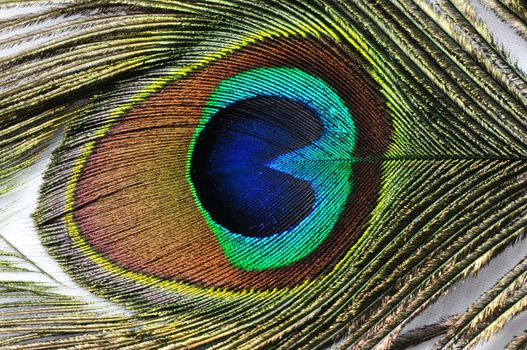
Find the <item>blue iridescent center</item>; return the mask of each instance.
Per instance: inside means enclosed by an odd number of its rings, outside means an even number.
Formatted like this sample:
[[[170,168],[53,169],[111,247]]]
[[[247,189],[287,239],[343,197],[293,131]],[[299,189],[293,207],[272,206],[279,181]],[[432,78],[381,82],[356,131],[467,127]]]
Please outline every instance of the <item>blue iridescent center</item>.
[[[315,202],[314,190],[309,182],[270,167],[266,164],[281,155],[293,152],[312,143],[321,136],[323,128],[315,112],[307,106],[289,99],[275,97],[263,96],[240,101],[221,110],[209,121],[198,137],[192,158],[191,175],[198,197],[212,219],[231,231],[245,236],[264,237],[282,232],[296,225],[309,214]]]

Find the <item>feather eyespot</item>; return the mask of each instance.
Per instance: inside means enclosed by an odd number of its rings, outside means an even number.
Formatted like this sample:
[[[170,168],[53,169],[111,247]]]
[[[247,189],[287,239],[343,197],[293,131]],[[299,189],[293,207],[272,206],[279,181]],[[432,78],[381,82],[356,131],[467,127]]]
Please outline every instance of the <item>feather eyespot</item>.
[[[374,80],[368,75],[367,66],[357,54],[318,38],[286,38],[251,44],[191,72],[179,79],[171,79],[110,123],[102,123],[91,146],[77,158],[74,176],[69,177],[70,196],[64,201],[72,215],[64,226],[47,220],[41,227],[49,241],[66,243],[75,250],[50,247],[60,256],[67,252],[67,259],[83,259],[92,268],[103,266],[137,278],[234,290],[290,287],[328,273],[358,240],[378,193],[380,181],[380,166],[369,159],[383,155],[390,140],[391,128],[385,103]]]

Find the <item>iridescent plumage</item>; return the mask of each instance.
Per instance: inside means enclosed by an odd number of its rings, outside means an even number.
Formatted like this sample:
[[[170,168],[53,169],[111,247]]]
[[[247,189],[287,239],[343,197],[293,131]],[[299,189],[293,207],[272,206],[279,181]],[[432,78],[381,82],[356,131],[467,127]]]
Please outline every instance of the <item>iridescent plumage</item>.
[[[47,5],[35,16],[28,14],[0,23],[0,34],[51,20],[60,22],[45,29],[58,37],[38,43],[41,33],[34,28],[4,44],[35,40],[37,45],[0,60],[0,148],[0,194],[16,191],[16,177],[39,158],[39,153],[63,127],[62,140],[45,172],[34,220],[46,250],[76,282],[97,296],[122,306],[122,312],[108,315],[84,299],[64,295],[39,282],[3,282],[2,298],[12,295],[25,300],[4,304],[0,330],[10,336],[0,339],[0,345],[28,348],[87,348],[340,349],[401,348],[438,336],[434,349],[470,348],[494,335],[507,321],[527,308],[526,265],[523,260],[462,313],[415,331],[402,330],[456,283],[477,272],[509,245],[524,238],[526,221],[527,93],[525,73],[498,47],[470,4],[462,0],[431,4],[424,0],[362,1],[60,1],[30,2]],[[485,0],[521,35],[525,7],[521,2]],[[5,239],[10,248],[6,251],[6,270],[16,271],[7,256],[26,257]],[[509,348],[523,349],[526,335],[518,335]],[[3,1],[0,10],[20,7],[19,1]]]

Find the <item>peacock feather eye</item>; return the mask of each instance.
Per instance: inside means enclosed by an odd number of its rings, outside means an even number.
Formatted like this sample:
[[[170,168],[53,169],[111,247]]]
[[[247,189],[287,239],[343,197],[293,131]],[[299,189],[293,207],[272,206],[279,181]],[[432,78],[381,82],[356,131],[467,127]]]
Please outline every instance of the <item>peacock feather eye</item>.
[[[51,249],[64,259],[88,259],[88,272],[95,266],[117,271],[138,281],[156,280],[172,285],[239,290],[293,287],[328,274],[358,240],[379,191],[380,167],[369,163],[368,157],[382,157],[390,140],[390,123],[386,103],[363,58],[358,54],[338,46],[328,50],[328,39],[307,38],[278,38],[248,45],[180,76],[166,76],[157,81],[158,86],[109,122],[103,120],[92,136],[72,163],[63,199],[68,218],[61,226],[56,220],[43,220],[42,229]],[[41,201],[44,209],[58,196],[50,191]],[[51,167],[49,177],[56,178],[56,171],[65,172],[62,160],[60,169]],[[73,133],[73,138],[88,129],[81,123]],[[70,160],[73,156],[62,150],[58,156]],[[84,123],[94,123],[92,117]]]

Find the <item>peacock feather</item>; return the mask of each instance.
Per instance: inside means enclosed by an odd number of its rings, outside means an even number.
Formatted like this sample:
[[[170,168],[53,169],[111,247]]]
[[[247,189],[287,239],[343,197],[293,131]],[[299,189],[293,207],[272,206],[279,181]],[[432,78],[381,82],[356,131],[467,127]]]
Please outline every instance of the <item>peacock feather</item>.
[[[404,349],[425,342],[430,349],[472,349],[494,337],[527,310],[527,262],[523,242],[527,220],[527,75],[479,15],[486,10],[527,48],[527,5],[521,0],[385,0],[305,0],[301,1],[255,0],[96,0],[0,0],[0,99],[0,349]],[[513,249],[516,260],[458,310],[432,322],[423,322],[423,315]],[[509,331],[506,349],[527,349],[527,329]],[[37,233],[25,243],[17,218],[22,218]],[[45,249],[32,258],[21,242]],[[30,187],[38,188],[38,199],[27,192]]]

